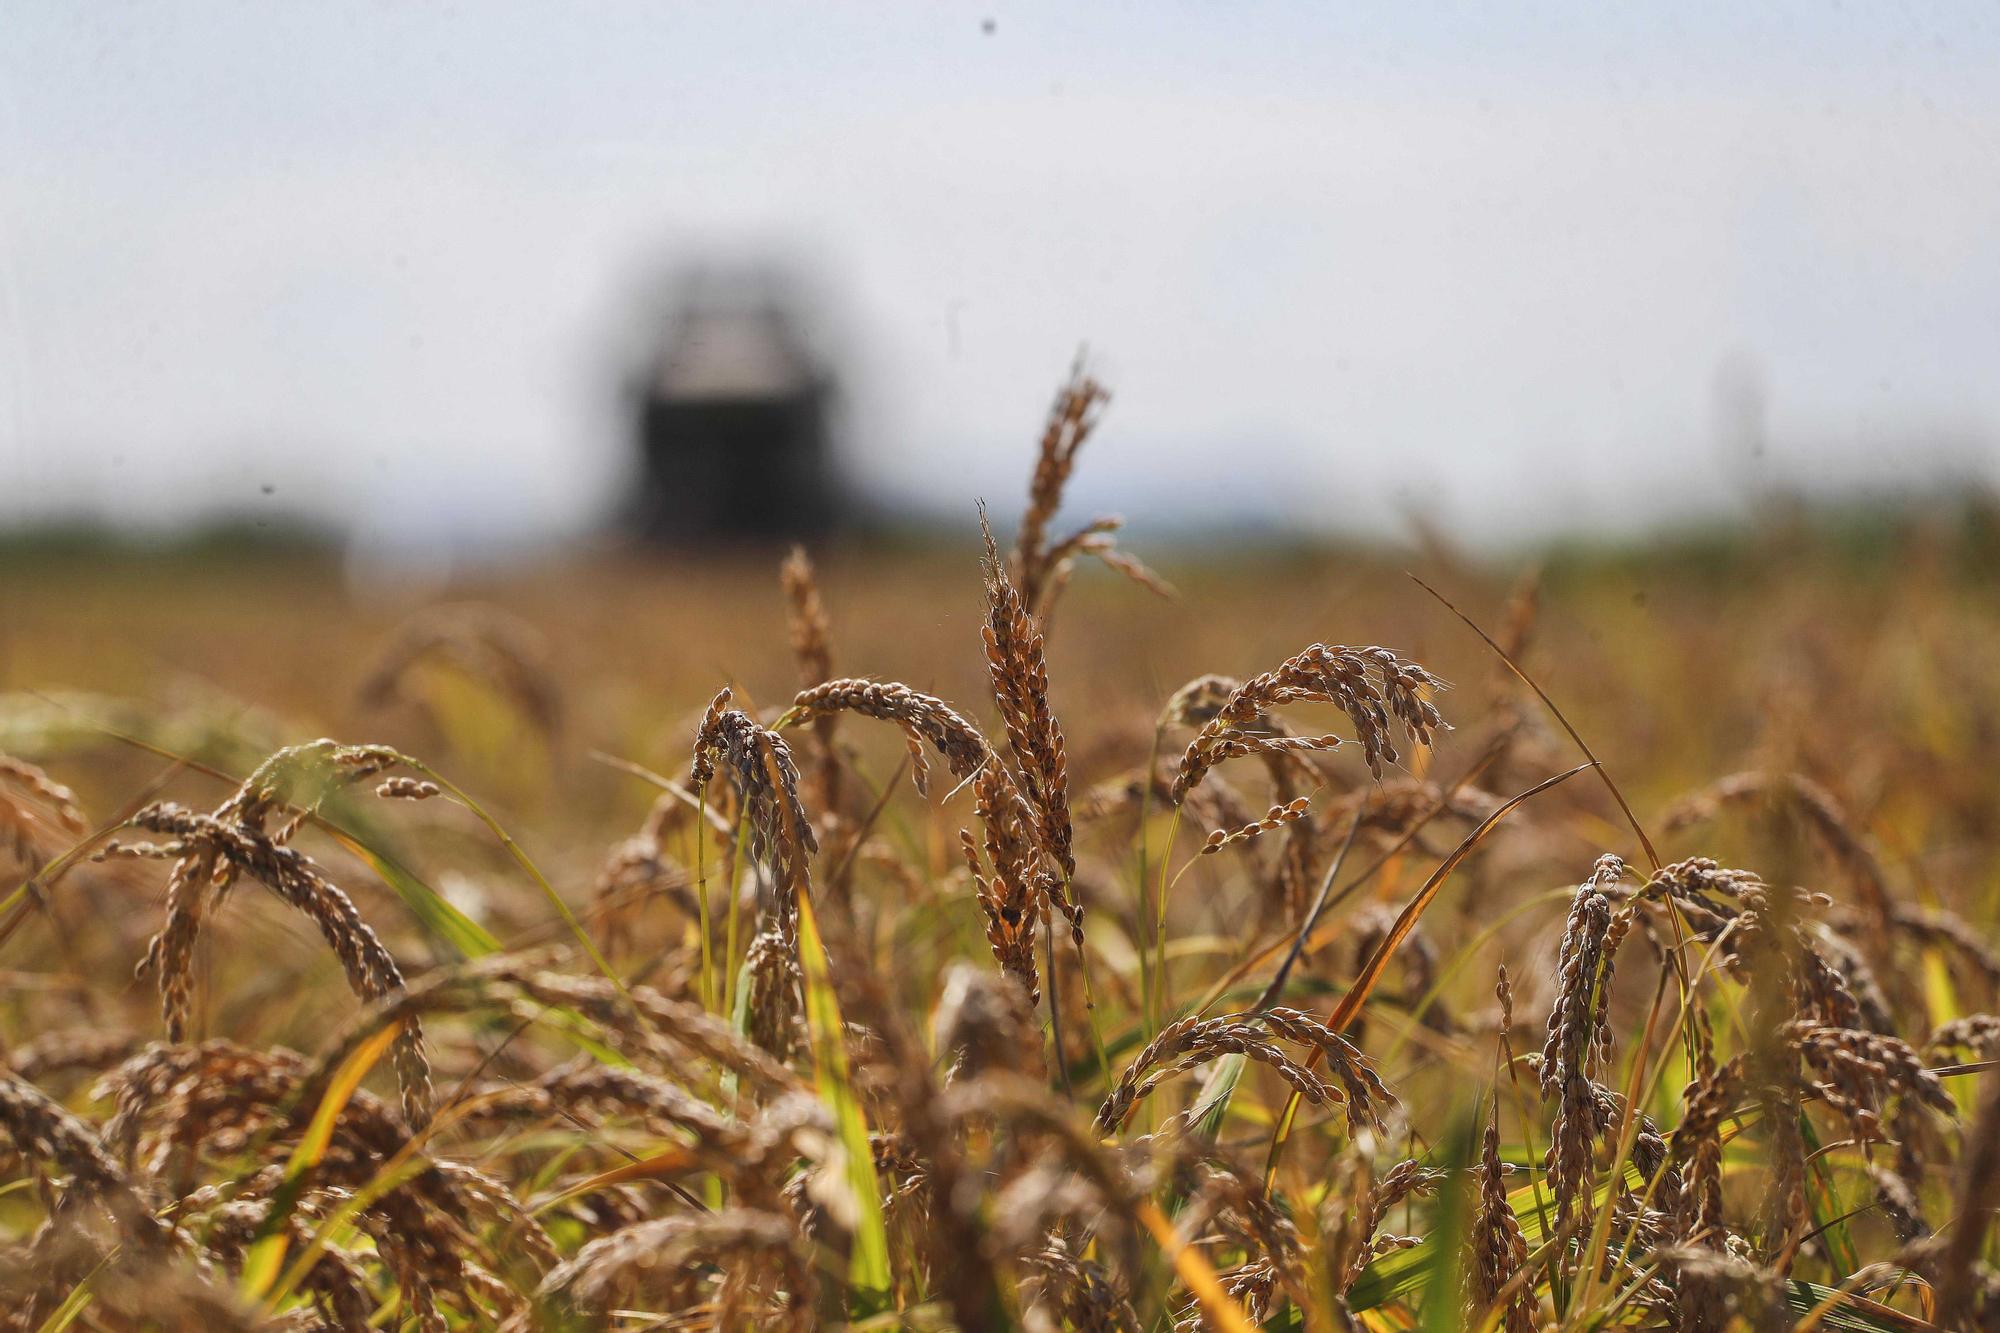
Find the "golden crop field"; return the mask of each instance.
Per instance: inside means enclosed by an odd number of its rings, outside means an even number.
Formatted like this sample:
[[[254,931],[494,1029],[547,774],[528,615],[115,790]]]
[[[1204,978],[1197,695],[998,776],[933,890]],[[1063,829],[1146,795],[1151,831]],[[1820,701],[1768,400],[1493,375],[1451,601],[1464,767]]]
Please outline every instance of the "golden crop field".
[[[1989,507],[1824,521],[1767,505],[1746,530],[1500,562],[1451,548],[1205,552],[1090,523],[1061,502],[1101,403],[1075,380],[1022,458],[1029,507],[987,556],[970,496],[961,531],[932,542],[835,546],[812,562],[754,553],[597,553],[470,573],[421,598],[352,582],[333,558],[297,549],[7,554],[0,614],[0,1129],[0,1319],[8,1328],[1711,1329],[2000,1327],[1991,1217],[2000,1192],[2000,769],[2000,554]]]

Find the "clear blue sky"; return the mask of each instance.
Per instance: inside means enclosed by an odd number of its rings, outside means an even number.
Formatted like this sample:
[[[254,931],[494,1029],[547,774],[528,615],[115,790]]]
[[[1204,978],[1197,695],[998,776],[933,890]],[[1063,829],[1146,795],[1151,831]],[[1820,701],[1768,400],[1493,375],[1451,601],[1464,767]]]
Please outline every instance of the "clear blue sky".
[[[814,271],[846,382],[852,474],[878,494],[937,506],[1013,500],[1049,389],[1086,339],[1118,396],[1085,477],[1092,502],[1185,519],[1227,513],[1383,531],[1411,507],[1485,536],[1517,535],[1584,516],[1606,527],[1721,505],[1769,470],[1867,485],[1993,463],[2000,405],[2000,18],[1992,6],[809,4],[122,5],[12,0],[0,66],[0,520],[78,509],[158,521],[281,502],[376,532],[483,539],[574,530],[613,494],[623,456],[614,392],[653,278],[683,258],[777,253]],[[1763,454],[1724,447],[1718,409],[1750,383],[1766,404]]]

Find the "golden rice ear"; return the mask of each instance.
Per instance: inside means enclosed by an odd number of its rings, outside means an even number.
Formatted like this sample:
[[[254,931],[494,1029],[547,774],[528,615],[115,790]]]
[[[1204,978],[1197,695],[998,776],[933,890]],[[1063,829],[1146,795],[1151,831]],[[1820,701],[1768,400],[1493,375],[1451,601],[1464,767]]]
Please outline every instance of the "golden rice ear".
[[[781,566],[781,584],[786,595],[790,633],[801,686],[807,689],[834,678],[831,643],[831,624],[820,593],[814,564],[803,547],[795,545]]]
[[[833,679],[799,692],[777,726],[781,728],[850,712],[890,723],[902,729],[912,758],[912,776],[920,795],[925,792],[928,767],[921,745],[927,743],[941,755],[953,776],[964,781],[980,769],[992,752],[980,730],[942,700],[896,682],[879,682],[861,679]]]
[[[88,835],[89,825],[71,790],[52,779],[42,768],[25,760],[0,753],[0,845],[10,850],[14,860],[30,874],[38,872],[46,863]]]
[[[80,1205],[104,1208],[114,1221],[123,1241],[141,1253],[159,1255],[181,1248],[184,1241],[156,1217],[127,1174],[94,1131],[33,1086],[10,1073],[0,1072],[0,1124],[15,1151],[30,1161],[38,1172],[52,1173],[67,1181],[71,1200]]]
[[[409,618],[380,649],[356,693],[362,705],[377,711],[400,701],[413,705],[435,722],[438,715],[419,677],[426,663],[439,663],[492,689],[547,739],[554,739],[563,727],[564,705],[560,681],[550,664],[550,646],[531,623],[498,607],[474,603],[434,605]]]
[[[1273,805],[1262,819],[1246,823],[1234,829],[1218,829],[1211,831],[1200,850],[1203,855],[1214,854],[1228,847],[1248,842],[1302,818],[1310,811],[1311,797],[1299,797],[1286,804]]]
[[[1032,1003],[1040,1000],[1040,985],[1034,949],[1039,913],[1039,852],[1032,820],[998,763],[983,768],[974,779],[975,812],[982,824],[984,853],[993,873],[989,876],[980,875],[979,852],[969,834],[961,833],[965,856],[973,871],[974,884],[987,925],[987,940],[1002,973],[1014,979],[1029,995]]]
[[[341,788],[361,784],[406,760],[387,746],[346,746],[324,740],[272,754],[213,814],[202,814],[171,802],[152,802],[126,820],[129,827],[170,836],[175,860],[168,884],[166,921],[149,943],[142,969],[156,973],[170,1040],[185,1041],[190,1020],[195,948],[206,914],[240,876],[252,879],[311,921],[338,959],[351,989],[363,1000],[379,1000],[403,989],[403,971],[351,900],[312,859],[285,845],[319,804]],[[404,1113],[413,1126],[428,1121],[433,1090],[421,1026],[413,1016],[398,1034],[391,1057],[402,1087]],[[433,784],[392,777],[387,784],[398,791],[435,793]],[[287,815],[275,831],[266,831],[271,818]]]
[[[1080,352],[1066,381],[1058,388],[1040,439],[1026,507],[1007,564],[1018,582],[1025,607],[1037,612],[1045,611],[1051,582],[1083,536],[1110,530],[1094,525],[1066,543],[1050,543],[1048,528],[1060,506],[1079,451],[1097,426],[1110,394],[1086,373]]]
[[[1043,640],[1021,594],[996,555],[990,528],[985,528],[986,556],[983,563],[988,613],[982,632],[988,672],[1022,792],[1036,814],[1036,826],[1044,850],[1066,881],[1076,875],[1065,734],[1050,709],[1048,673]]]
[[[801,689],[810,690],[834,679],[831,623],[820,593],[816,570],[804,547],[795,545],[781,566],[780,577],[786,600],[788,626]],[[822,711],[813,719],[810,803],[829,818],[839,814],[842,799],[840,758],[834,743],[838,724],[833,711]],[[921,766],[921,752],[916,750],[917,764]]]
[[[1500,1326],[1507,1333],[1534,1333],[1533,1301],[1527,1284],[1519,1279],[1528,1261],[1528,1248],[1509,1199],[1504,1170],[1499,1154],[1498,1105],[1490,1113],[1483,1133],[1474,1218],[1468,1238],[1468,1322],[1479,1320],[1494,1306],[1505,1304]]]
[[[550,1318],[602,1315],[643,1295],[673,1294],[705,1266],[718,1266],[747,1288],[771,1284],[783,1293],[789,1318],[801,1318],[810,1311],[816,1285],[809,1255],[804,1252],[792,1224],[783,1216],[756,1210],[737,1208],[691,1216],[669,1217],[640,1222],[586,1244],[575,1256],[550,1272],[535,1294]]]
[[[1132,1061],[1098,1109],[1093,1127],[1107,1136],[1121,1130],[1139,1102],[1168,1079],[1226,1055],[1239,1055],[1270,1067],[1312,1105],[1344,1104],[1350,1128],[1381,1127],[1383,1113],[1396,1103],[1359,1051],[1318,1021],[1295,1010],[1273,1009],[1256,1013],[1206,1018],[1193,1014],[1166,1026]],[[1328,1060],[1340,1086],[1328,1083],[1306,1063],[1291,1056],[1259,1030],[1268,1029],[1269,1036],[1302,1045]]]
[[[1609,1128],[1599,1115],[1592,1079],[1609,1055],[1601,1044],[1599,997],[1607,992],[1618,946],[1612,937],[1613,914],[1607,893],[1625,874],[1624,862],[1614,855],[1601,856],[1590,877],[1575,891],[1557,962],[1557,993],[1548,1023],[1540,1070],[1541,1096],[1555,1105],[1548,1171],[1559,1226],[1565,1223],[1589,1185],[1593,1154],[1598,1139]]]
[[[1422,667],[1379,647],[1352,648],[1314,643],[1275,669],[1238,685],[1217,703],[1212,697],[1224,681],[1206,676],[1185,687],[1169,710],[1169,716],[1206,718],[1184,752],[1172,786],[1172,800],[1179,805],[1217,763],[1244,756],[1290,754],[1335,749],[1345,742],[1338,736],[1298,737],[1272,733],[1268,710],[1298,702],[1331,703],[1346,713],[1373,777],[1382,778],[1385,764],[1400,759],[1392,733],[1392,720],[1413,744],[1427,746],[1446,725],[1431,697],[1449,687]]]

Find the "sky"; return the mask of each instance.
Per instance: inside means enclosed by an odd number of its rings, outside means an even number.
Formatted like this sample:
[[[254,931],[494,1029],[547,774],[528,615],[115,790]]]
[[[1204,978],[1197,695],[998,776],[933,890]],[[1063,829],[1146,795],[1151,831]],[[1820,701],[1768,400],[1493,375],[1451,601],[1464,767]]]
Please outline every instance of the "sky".
[[[1267,524],[1382,535],[1419,515],[1480,541],[1573,528],[1628,531],[1721,511],[1772,484],[1871,489],[1993,474],[2000,444],[2000,12],[1987,5],[951,4],[126,4],[9,0],[0,80],[0,524],[88,514],[143,530],[229,512],[308,513],[384,546],[529,544],[584,532],[618,500],[630,452],[623,401],[666,275],[685,263],[780,262],[815,294],[816,336],[838,372],[845,473],[876,501],[957,513],[978,497],[1015,505],[1048,396],[1081,344],[1116,396],[1078,476],[1077,505],[1188,525]]]

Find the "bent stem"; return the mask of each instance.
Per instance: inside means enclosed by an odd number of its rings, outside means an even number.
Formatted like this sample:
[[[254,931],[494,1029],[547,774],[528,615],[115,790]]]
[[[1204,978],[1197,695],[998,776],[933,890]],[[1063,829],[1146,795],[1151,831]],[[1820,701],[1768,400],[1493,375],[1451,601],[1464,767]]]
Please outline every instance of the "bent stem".
[[[484,824],[509,854],[531,878],[582,946],[593,963],[629,1004],[631,997],[624,981],[611,966],[565,900],[506,829],[464,790],[422,761],[400,753],[398,759],[405,766],[436,783]]]
[[[1584,764],[1553,776],[1506,801],[1466,836],[1405,906],[1326,1023],[1336,1033],[1343,1033],[1351,1024],[1385,972],[1388,960],[1414,927],[1418,918],[1432,904],[1447,878],[1491,831],[1520,805],[1568,780],[1592,765]],[[1288,1100],[1274,1133],[1264,1177],[1266,1193],[1270,1192],[1302,1100],[1295,1088]],[[1309,1069],[1315,1067],[1324,1053],[1316,1048],[1305,1063]]]

